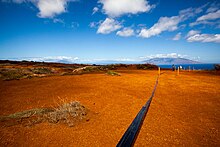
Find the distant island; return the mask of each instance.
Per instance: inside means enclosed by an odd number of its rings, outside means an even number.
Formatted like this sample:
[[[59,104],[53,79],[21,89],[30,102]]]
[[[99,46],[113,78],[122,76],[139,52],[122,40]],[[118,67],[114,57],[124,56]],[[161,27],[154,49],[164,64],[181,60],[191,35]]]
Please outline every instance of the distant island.
[[[179,64],[202,64],[199,62],[183,58],[153,58],[151,59],[143,61],[146,63],[158,65],[164,65]]]

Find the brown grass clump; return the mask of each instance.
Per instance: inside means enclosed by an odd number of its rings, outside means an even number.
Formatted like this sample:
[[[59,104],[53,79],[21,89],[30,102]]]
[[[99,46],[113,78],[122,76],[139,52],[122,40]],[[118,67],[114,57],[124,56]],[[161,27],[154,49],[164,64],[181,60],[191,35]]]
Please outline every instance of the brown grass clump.
[[[61,122],[66,124],[71,127],[72,126],[73,126],[75,122],[80,120],[84,119],[87,114],[87,111],[85,107],[80,104],[80,103],[75,101],[75,102],[66,103],[62,105],[61,105],[52,112],[47,113],[45,116],[48,122],[52,123],[56,123]]]
[[[31,126],[40,123],[44,122],[55,123],[62,123],[67,125],[70,127],[74,126],[74,124],[86,118],[87,113],[88,111],[84,106],[79,103],[81,102],[73,101],[75,102],[65,103],[62,105],[60,105],[56,108],[38,108],[15,113],[7,116],[1,116],[0,119],[0,123],[3,123],[3,126],[11,126],[21,124],[24,126]]]

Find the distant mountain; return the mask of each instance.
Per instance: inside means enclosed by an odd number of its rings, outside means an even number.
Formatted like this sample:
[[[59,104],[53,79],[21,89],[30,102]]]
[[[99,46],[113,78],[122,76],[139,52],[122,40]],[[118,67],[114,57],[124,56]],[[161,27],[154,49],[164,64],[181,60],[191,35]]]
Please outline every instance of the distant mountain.
[[[146,60],[143,62],[157,65],[164,65],[179,64],[199,64],[200,62],[195,61],[183,58],[151,58],[153,59]]]

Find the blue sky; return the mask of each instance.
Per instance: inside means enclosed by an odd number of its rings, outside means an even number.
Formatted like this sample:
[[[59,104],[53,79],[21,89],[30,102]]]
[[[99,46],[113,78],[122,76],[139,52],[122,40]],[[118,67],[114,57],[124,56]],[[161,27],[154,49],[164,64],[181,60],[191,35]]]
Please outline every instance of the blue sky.
[[[0,5],[0,59],[23,59],[39,61],[45,61],[68,60],[71,62],[92,62],[105,60],[126,61],[141,61],[156,57],[182,57],[206,63],[220,63],[220,2],[212,0],[180,0],[176,1],[172,0],[79,0],[1,0]]]

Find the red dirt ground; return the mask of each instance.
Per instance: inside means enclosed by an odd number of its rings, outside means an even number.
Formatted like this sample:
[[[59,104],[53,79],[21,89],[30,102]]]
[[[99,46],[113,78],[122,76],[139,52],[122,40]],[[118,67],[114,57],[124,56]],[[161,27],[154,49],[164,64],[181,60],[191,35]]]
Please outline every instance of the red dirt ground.
[[[122,76],[109,76],[105,74],[90,74],[70,76],[59,76],[8,81],[0,81],[0,115],[5,115],[33,108],[56,106],[56,102],[61,98],[68,102],[78,100],[92,112],[89,121],[81,123],[73,127],[69,127],[65,125],[44,123],[35,125],[31,127],[26,127],[19,125],[8,127],[0,126],[0,146],[115,146],[138,112],[148,99],[153,89],[157,75],[157,71],[124,70],[119,72]],[[170,71],[162,71],[157,89],[149,111],[136,141],[135,146],[220,146],[220,75],[207,72],[181,72],[179,76]]]

